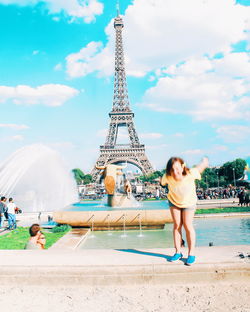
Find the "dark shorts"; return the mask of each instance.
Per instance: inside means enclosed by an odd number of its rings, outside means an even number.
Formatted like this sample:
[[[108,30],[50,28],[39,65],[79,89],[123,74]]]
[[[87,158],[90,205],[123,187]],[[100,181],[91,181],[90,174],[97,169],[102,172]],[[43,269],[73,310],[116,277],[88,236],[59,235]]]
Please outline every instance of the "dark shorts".
[[[169,205],[169,207],[172,207],[183,210],[195,210],[196,209],[196,205],[188,207],[182,208],[175,205],[169,200],[168,199]]]

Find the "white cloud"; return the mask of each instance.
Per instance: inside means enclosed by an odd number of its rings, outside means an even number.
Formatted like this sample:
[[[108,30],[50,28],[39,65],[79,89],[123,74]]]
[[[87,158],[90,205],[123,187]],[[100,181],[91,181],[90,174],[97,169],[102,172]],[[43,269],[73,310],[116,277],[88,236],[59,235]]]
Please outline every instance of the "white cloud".
[[[9,138],[11,141],[23,141],[24,139],[25,138],[21,135],[16,135]]]
[[[165,149],[169,146],[168,145],[163,143],[164,144],[154,145],[148,145],[147,144],[146,149],[151,150],[160,150]]]
[[[185,62],[181,65],[172,65],[168,68],[164,69],[163,72],[172,75],[181,75],[190,76],[202,74],[207,71],[213,70],[212,69],[212,63],[208,58],[202,57],[198,57],[196,58],[191,58],[187,61]]]
[[[223,126],[219,127],[216,131],[219,137],[223,139],[225,142],[240,143],[244,142],[245,141],[247,146],[249,146],[250,142],[250,126],[238,125],[226,125],[228,126]]]
[[[106,137],[108,133],[108,129],[102,129],[98,131],[96,135],[98,137]]]
[[[120,141],[120,139],[128,139],[129,137],[128,133],[127,128],[123,127],[119,127],[118,129],[117,138],[117,143],[122,143],[118,141]],[[110,129],[102,129],[97,132],[97,137],[99,137],[106,138],[108,134],[109,130]]]
[[[183,152],[183,154],[188,155],[196,155],[199,154],[197,155],[204,154],[204,151],[200,149],[194,149],[190,150],[187,150]]]
[[[62,69],[62,64],[60,63],[58,63],[54,68],[55,71],[61,71]]]
[[[128,128],[126,127],[118,127],[117,140],[117,144],[129,144],[129,137]]]
[[[53,17],[52,20],[56,22],[60,21],[60,18],[57,16]]]
[[[0,124],[0,128],[5,128],[17,130],[29,129],[29,126],[25,125],[13,124]]]
[[[223,119],[250,119],[250,97],[247,95],[250,90],[250,70],[249,66],[250,62],[250,55],[247,53],[233,53],[234,55],[229,54],[222,59],[218,59],[210,60],[206,57],[200,58],[193,58],[178,66],[173,66],[170,68],[171,76],[166,76],[160,77],[156,85],[146,91],[141,105],[149,108],[153,110],[178,114],[188,114],[199,120],[212,119],[216,118]],[[165,71],[168,75],[168,70]]]
[[[38,0],[0,0],[0,4],[8,5],[11,4],[15,4],[21,6],[33,6],[37,4],[42,2],[46,5],[49,10],[50,14],[58,14],[63,13],[74,19],[75,18],[83,18],[86,23],[89,23],[95,20],[95,15],[100,15],[103,11],[103,4],[97,0],[58,0],[42,0],[44,1]],[[52,18],[55,20],[55,17]]]
[[[217,74],[224,75],[228,75],[234,77],[249,77],[250,75],[250,53],[246,53],[242,52],[240,53],[227,53],[224,57],[220,59],[214,60],[213,61],[214,68]]]
[[[150,82],[155,80],[156,78],[153,76],[151,76],[148,78],[148,82],[149,80]]]
[[[161,73],[161,77],[164,74],[168,74],[178,76],[197,76],[205,73],[214,72],[220,76],[227,76],[239,78],[240,77],[249,77],[250,73],[250,53],[246,52],[231,52],[224,54],[220,59],[210,59],[207,57],[196,57],[190,58],[186,61],[181,64],[176,65],[172,65],[168,68],[165,68]]]
[[[39,50],[35,50],[31,53],[34,55],[37,55],[40,51]]]
[[[75,145],[71,142],[66,141],[64,142],[57,142],[48,144],[48,146],[53,147],[51,148],[55,148],[62,149],[60,148],[67,149],[71,149],[75,147]]]
[[[99,52],[102,47],[102,42],[90,42],[86,47],[81,49],[78,53],[73,53],[67,56],[66,60],[67,62],[67,73],[69,77],[74,78],[84,76],[94,71],[98,70],[98,66],[102,66],[102,70],[105,72],[110,70],[110,64],[109,62],[110,58],[104,57],[103,59]],[[108,73],[111,74],[111,71]]]
[[[163,137],[164,136],[160,133],[140,133],[139,136],[139,138],[146,139],[158,139]]]
[[[185,134],[181,133],[178,132],[172,135],[175,137],[181,138],[185,136],[183,135]]]
[[[39,104],[49,106],[60,106],[64,104],[68,100],[77,95],[79,91],[75,89],[68,86],[57,84],[45,84],[47,85],[42,85],[35,88],[25,85],[19,85],[15,87],[0,86],[0,103],[5,103],[3,102],[11,101],[16,104],[23,105],[34,105]]]
[[[228,151],[228,147],[224,145],[217,145],[213,146],[212,150],[216,152],[223,152]]]
[[[229,53],[231,44],[242,40],[246,40],[248,35],[246,30],[250,28],[249,18],[250,14],[250,7],[243,6],[235,4],[235,0],[212,0],[208,1],[198,0],[178,0],[174,1],[170,0],[153,0],[149,1],[141,0],[135,0],[126,10],[124,18],[124,40],[125,56],[127,64],[127,74],[140,77],[147,73],[173,64],[177,64],[190,58],[199,57],[205,54],[212,56],[218,52]],[[109,75],[113,73],[114,30],[112,20],[105,30],[107,35],[108,42],[98,53],[88,60],[83,58],[84,68],[79,74],[83,76],[91,72],[99,71],[103,75]],[[199,66],[205,66],[210,64],[200,64],[196,63],[197,71],[201,70]],[[223,11],[223,18],[220,16]]]

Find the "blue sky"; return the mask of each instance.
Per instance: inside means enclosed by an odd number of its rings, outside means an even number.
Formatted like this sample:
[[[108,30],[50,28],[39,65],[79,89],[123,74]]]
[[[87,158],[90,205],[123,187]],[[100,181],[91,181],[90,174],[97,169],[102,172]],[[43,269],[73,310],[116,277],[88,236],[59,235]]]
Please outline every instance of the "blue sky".
[[[135,124],[141,143],[145,144],[148,157],[155,169],[163,169],[168,158],[174,155],[182,156],[190,166],[198,162],[204,154],[209,156],[211,165],[215,166],[239,157],[246,158],[250,153],[250,5],[250,1],[214,0],[175,0],[120,0],[120,11],[124,19],[125,26],[123,34],[130,105],[135,114]],[[116,0],[62,1],[48,0],[44,1],[32,0],[0,0],[0,38],[1,42],[0,57],[0,139],[1,145],[0,162],[20,147],[36,143],[42,143],[58,151],[63,157],[70,168],[80,167],[85,173],[91,170],[99,154],[99,146],[105,142],[105,132],[109,124],[108,114],[112,108],[114,53],[114,38],[113,19],[116,13]],[[124,133],[120,133],[119,140],[124,141]]]

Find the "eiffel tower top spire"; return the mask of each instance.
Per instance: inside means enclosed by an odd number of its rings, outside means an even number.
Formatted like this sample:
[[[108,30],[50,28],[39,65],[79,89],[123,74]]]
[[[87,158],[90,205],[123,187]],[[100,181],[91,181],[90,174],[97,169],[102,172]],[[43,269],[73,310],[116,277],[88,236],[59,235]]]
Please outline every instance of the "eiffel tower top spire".
[[[114,92],[112,113],[131,112],[130,105],[129,107],[129,102],[127,86],[125,69],[124,58],[123,44],[122,37],[122,30],[124,26],[123,20],[120,14],[119,6],[119,2],[117,0],[117,15],[114,20],[114,26],[116,33],[115,57],[115,67],[114,88]]]
[[[117,18],[120,14],[120,9],[119,0],[117,0],[116,6],[117,14]]]

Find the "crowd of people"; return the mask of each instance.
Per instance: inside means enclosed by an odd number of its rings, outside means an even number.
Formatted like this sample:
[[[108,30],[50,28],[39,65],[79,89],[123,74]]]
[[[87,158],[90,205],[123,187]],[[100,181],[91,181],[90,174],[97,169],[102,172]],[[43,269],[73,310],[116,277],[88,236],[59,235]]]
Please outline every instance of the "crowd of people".
[[[12,230],[16,229],[17,225],[16,220],[16,214],[20,212],[20,210],[16,205],[11,197],[8,200],[5,196],[1,196],[0,205],[0,229],[3,227],[4,219],[8,221],[8,225],[7,229]]]
[[[248,206],[249,204],[249,192],[243,187],[229,187],[225,188],[210,188],[205,190],[201,189],[197,189],[197,196],[199,200],[214,199],[221,199],[238,198],[239,200],[239,204]]]
[[[241,195],[239,194],[248,194],[247,190],[244,189],[246,188],[240,187],[227,187],[225,188],[209,188],[205,190],[203,189],[197,189],[197,195],[198,199],[221,199],[236,198],[240,198]]]

